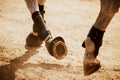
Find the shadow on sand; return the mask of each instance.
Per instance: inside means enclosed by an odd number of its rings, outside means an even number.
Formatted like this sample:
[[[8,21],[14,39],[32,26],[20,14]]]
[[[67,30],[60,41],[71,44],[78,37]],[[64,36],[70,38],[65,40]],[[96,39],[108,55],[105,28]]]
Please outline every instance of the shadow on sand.
[[[40,67],[44,69],[51,69],[55,67],[56,68],[61,68],[64,66],[57,64],[50,64],[46,63],[34,64],[24,64],[24,65],[22,64],[26,61],[32,56],[38,53],[37,49],[33,48],[30,48],[29,50],[28,48],[24,55],[21,56],[10,61],[10,64],[0,66],[0,80],[15,80],[15,76],[16,78],[15,73],[18,69],[22,69],[28,67]]]

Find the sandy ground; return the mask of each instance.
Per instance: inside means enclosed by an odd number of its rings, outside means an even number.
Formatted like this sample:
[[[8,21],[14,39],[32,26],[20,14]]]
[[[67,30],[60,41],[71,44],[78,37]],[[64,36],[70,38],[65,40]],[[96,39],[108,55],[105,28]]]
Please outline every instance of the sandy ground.
[[[103,44],[101,48],[100,47],[99,59],[101,60],[101,64],[102,66],[100,70],[93,74],[87,77],[86,78],[83,74],[83,67],[82,62],[84,53],[84,49],[80,46],[86,37],[87,34],[89,30],[95,21],[97,17],[99,10],[99,0],[47,0],[45,7],[46,12],[45,17],[47,24],[46,24],[48,28],[52,33],[54,37],[58,36],[62,36],[65,40],[68,48],[68,53],[67,57],[62,60],[56,60],[54,57],[50,56],[46,49],[44,43],[40,49],[33,49],[27,50],[24,48],[25,42],[25,40],[27,36],[32,30],[32,25],[33,23],[31,19],[31,16],[25,4],[24,0],[0,0],[0,80],[120,80],[120,12],[116,14],[109,25],[109,26],[104,36]]]

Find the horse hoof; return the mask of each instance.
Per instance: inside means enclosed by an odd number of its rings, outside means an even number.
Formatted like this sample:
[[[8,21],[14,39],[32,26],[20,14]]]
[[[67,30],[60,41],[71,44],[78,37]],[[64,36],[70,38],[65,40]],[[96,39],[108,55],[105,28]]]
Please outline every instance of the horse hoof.
[[[34,47],[38,48],[42,46],[41,45],[43,41],[40,41],[39,37],[34,35],[31,33],[27,36],[26,41],[26,43],[25,48]]]
[[[46,41],[46,47],[50,55],[54,57],[59,60],[65,58],[67,55],[67,48],[65,44],[65,40],[64,42],[63,38],[59,37],[57,37],[53,39],[48,39],[50,40]]]
[[[96,61],[91,61],[85,62],[83,63],[84,73],[85,77],[86,76],[90,75],[99,70],[100,66],[101,68],[100,61],[98,60],[94,60]]]

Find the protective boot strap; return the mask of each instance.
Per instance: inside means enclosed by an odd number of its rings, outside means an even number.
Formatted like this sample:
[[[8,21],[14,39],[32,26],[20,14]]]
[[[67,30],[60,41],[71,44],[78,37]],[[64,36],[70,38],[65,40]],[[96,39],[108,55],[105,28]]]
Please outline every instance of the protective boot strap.
[[[44,5],[37,5],[39,6],[39,10],[44,20],[45,9],[44,11]]]

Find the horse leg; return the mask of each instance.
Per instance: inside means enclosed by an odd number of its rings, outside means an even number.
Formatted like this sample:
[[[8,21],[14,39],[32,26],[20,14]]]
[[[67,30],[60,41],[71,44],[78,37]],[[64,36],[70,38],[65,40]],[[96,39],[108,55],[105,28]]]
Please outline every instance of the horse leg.
[[[65,42],[63,38],[59,36],[60,37],[52,38],[52,37],[49,31],[46,30],[45,20],[44,22],[43,18],[44,16],[42,15],[44,10],[44,4],[45,0],[39,0],[39,5],[37,0],[25,0],[29,10],[30,10],[34,24],[33,29],[33,33],[30,33],[26,39],[26,48],[31,47],[40,47],[40,45],[41,45],[43,41],[45,41],[46,47],[48,51],[50,54],[51,55],[57,59],[63,59],[67,54],[67,48],[65,44]],[[41,15],[40,13],[41,11]]]
[[[25,0],[26,4],[28,8],[31,13],[32,18],[34,23],[33,26],[33,32],[29,34],[27,38],[26,39],[26,48],[29,47],[40,47],[42,43],[49,34],[47,30],[46,29],[45,23],[43,19],[44,10],[44,6],[45,0],[39,0],[39,2],[38,4],[38,0]]]
[[[93,73],[98,70],[101,66],[100,67],[100,62],[97,58],[99,51],[99,49],[102,44],[102,39],[105,31],[109,23],[115,14],[117,11],[118,13],[118,10],[120,6],[120,0],[100,0],[101,2],[101,9],[99,13],[98,17],[95,23],[92,27],[89,33],[88,34],[88,35],[82,46],[85,47],[85,53],[83,61],[84,71],[84,75],[86,75],[84,76],[89,75]]]
[[[94,25],[97,29],[99,29],[103,31],[105,31],[109,23],[115,14],[116,13],[118,12],[120,5],[120,0],[101,0],[101,9],[98,17]]]

